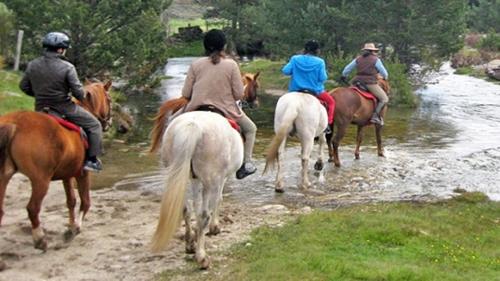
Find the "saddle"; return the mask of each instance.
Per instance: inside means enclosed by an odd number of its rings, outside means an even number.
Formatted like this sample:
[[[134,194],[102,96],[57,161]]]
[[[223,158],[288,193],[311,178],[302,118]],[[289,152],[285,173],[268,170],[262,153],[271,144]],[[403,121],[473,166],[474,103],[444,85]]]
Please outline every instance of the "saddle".
[[[48,113],[46,114],[53,119],[59,124],[63,127],[71,131],[73,131],[79,134],[80,134],[85,149],[86,151],[89,147],[87,136],[85,132],[82,128],[75,124],[58,116]]]
[[[351,89],[355,91],[360,95],[365,98],[370,100],[374,103],[373,104],[374,109],[377,105],[378,101],[376,97],[369,91],[365,84],[359,81],[354,81],[353,86],[349,87]]]
[[[313,91],[306,89],[301,89],[297,91],[299,92],[309,94],[310,94],[317,98],[321,105],[323,105],[327,111],[328,113],[328,104],[322,100],[318,98],[317,97],[316,93]]]
[[[225,116],[225,114],[219,109],[212,105],[201,105],[195,110],[198,111],[208,111],[216,113],[222,116],[227,119],[232,128],[236,130],[237,132],[241,134],[241,129],[237,122],[234,120]]]

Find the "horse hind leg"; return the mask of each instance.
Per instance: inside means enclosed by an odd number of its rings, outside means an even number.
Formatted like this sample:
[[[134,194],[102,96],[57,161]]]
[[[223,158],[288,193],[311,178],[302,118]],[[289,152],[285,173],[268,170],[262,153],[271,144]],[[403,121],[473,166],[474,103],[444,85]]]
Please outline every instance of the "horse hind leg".
[[[15,173],[14,169],[11,169],[5,168],[3,172],[0,175],[0,227],[1,225],[2,219],[4,214],[3,207],[3,206],[6,190],[8,183],[14,174]]]
[[[76,196],[75,198],[74,185],[71,178],[63,180],[63,185],[65,190],[66,196],[66,202],[69,214],[69,221],[68,228],[64,234],[64,240],[67,242],[71,241],[80,231],[80,227],[76,223],[75,216]]]
[[[345,125],[341,125],[337,128],[337,132],[334,137],[332,142],[333,144],[333,161],[336,167],[340,167],[341,166],[339,156],[338,150],[340,143],[344,136],[346,132],[347,126],[347,124],[343,124]]]
[[[315,164],[314,166],[315,170],[319,172],[319,176],[318,179],[319,183],[323,183],[325,180],[324,176],[324,172],[323,168],[324,168],[323,158],[323,154],[324,146],[326,141],[324,133],[319,136],[319,142],[318,159]]]
[[[78,215],[75,220],[74,227],[77,231],[78,234],[82,227],[83,221],[87,213],[90,208],[90,179],[89,172],[83,171],[82,175],[76,178],[79,196],[80,198],[80,207]]]
[[[275,183],[275,192],[279,193],[283,193],[284,191],[284,178],[281,165],[284,156],[286,141],[286,139],[284,139],[279,148],[276,164],[277,166],[277,171]]]
[[[376,136],[377,146],[378,156],[383,157],[385,157],[384,152],[384,150],[382,144],[382,130],[383,126],[381,125],[376,124],[375,126],[375,130]]]
[[[364,137],[363,125],[362,127],[361,125],[357,127],[356,145],[355,152],[355,159],[358,160],[360,159],[360,147]]]
[[[304,140],[302,140],[301,163],[302,168],[301,173],[302,182],[301,183],[301,188],[304,189],[308,189],[311,185],[311,184],[308,177],[309,159],[312,151],[314,140],[312,137],[310,138],[304,138]]]
[[[44,198],[47,193],[50,182],[50,178],[49,177],[42,179],[38,179],[30,178],[32,185],[32,192],[30,200],[27,206],[28,215],[32,225],[32,235],[34,243],[34,247],[41,250],[46,251],[47,249],[47,242],[44,231],[41,225],[39,218],[39,214],[41,209],[41,205]]]
[[[222,194],[223,188],[219,188],[218,200],[214,206],[214,211],[212,217],[211,215],[211,220],[209,224],[209,230],[208,235],[210,236],[219,234],[221,231],[219,220],[219,211],[223,196]],[[225,180],[222,184],[223,187],[225,184]]]

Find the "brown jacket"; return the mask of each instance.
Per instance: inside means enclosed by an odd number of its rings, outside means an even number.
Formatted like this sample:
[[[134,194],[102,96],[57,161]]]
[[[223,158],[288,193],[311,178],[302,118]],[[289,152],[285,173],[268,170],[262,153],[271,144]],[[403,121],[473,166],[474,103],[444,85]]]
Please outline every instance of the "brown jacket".
[[[208,57],[203,57],[193,62],[190,67],[182,90],[182,96],[190,100],[185,109],[186,112],[195,110],[202,105],[211,105],[222,111],[228,117],[237,120],[242,116],[242,110],[237,106],[236,101],[241,100],[244,94],[244,90],[240,71],[238,65],[234,60],[226,58],[222,58],[218,64],[214,65]]]

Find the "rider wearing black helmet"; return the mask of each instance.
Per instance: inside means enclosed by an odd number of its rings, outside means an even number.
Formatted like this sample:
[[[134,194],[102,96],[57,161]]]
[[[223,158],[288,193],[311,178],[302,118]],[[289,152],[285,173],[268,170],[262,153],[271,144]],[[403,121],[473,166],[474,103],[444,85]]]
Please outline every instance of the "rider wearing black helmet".
[[[45,50],[43,56],[33,60],[28,65],[20,84],[21,90],[31,96],[35,97],[35,111],[44,111],[57,116],[62,117],[76,124],[84,129],[88,136],[89,142],[89,148],[87,152],[87,159],[84,164],[84,169],[88,171],[100,171],[102,168],[102,163],[96,158],[101,154],[102,138],[102,128],[100,122],[90,113],[72,101],[72,96],[82,102],[86,94],[79,79],[75,68],[64,56],[66,51],[70,46],[70,39],[66,34],[59,32],[50,32],[43,39],[42,44]]]

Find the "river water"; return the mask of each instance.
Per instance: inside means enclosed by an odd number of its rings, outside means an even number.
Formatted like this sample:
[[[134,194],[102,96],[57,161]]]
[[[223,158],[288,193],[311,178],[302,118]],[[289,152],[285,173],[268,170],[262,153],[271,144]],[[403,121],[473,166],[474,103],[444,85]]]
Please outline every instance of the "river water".
[[[332,207],[342,204],[377,201],[414,200],[425,200],[451,197],[457,190],[482,191],[495,201],[500,199],[500,86],[477,78],[453,74],[453,69],[448,65],[444,65],[439,73],[435,74],[425,87],[415,92],[420,101],[418,108],[413,110],[389,109],[383,136],[386,158],[377,157],[373,131],[369,127],[361,151],[361,160],[354,160],[354,127],[350,131],[339,148],[342,167],[336,168],[331,162],[326,165],[326,182],[313,187],[315,193],[303,192],[297,188],[300,167],[299,148],[293,144],[287,147],[284,166],[286,186],[284,194],[275,194],[274,189],[274,172],[263,175],[259,173],[242,180],[230,180],[225,189],[225,200],[233,200],[246,204],[257,205],[277,203],[299,207],[305,205],[320,207]],[[259,129],[254,155],[259,171],[263,171],[264,161],[262,156],[272,136],[272,113],[277,97],[261,95],[261,108],[246,113],[256,122]],[[172,78],[165,81],[155,103],[179,96],[188,67],[193,58],[170,59],[165,68],[165,75]],[[116,184],[117,188],[126,185],[149,191],[161,192],[163,188],[163,178],[160,168],[150,173],[128,178]]]

